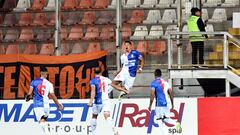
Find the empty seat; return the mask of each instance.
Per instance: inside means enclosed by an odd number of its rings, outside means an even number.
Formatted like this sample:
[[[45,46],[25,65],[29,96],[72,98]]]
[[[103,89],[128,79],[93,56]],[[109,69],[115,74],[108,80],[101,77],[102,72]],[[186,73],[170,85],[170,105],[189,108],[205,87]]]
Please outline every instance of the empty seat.
[[[36,44],[29,44],[25,45],[25,48],[23,52],[25,54],[29,54],[34,55],[38,53],[37,46]]]
[[[140,52],[142,54],[146,55],[148,53],[149,47],[148,41],[139,41],[137,47],[137,49],[136,50]]]
[[[77,6],[77,0],[64,0],[63,3],[62,7],[60,7],[64,10],[72,10],[76,8]]]
[[[135,8],[140,6],[141,4],[141,0],[127,0],[126,6],[125,4],[124,7],[126,8]]]
[[[47,2],[47,0],[34,0],[32,5],[30,9],[31,10],[41,10],[46,6]]]
[[[36,40],[39,41],[45,41],[50,40],[53,34],[52,34],[50,30],[46,29],[40,29],[37,34]]]
[[[61,43],[61,55],[68,55],[70,50],[69,48],[69,44],[65,43]]]
[[[164,38],[168,38],[169,33],[172,32],[176,32],[178,28],[177,25],[168,25],[165,32],[164,37]],[[172,38],[176,38],[176,35],[172,35]]]
[[[13,25],[17,24],[17,20],[15,14],[11,13],[7,14],[6,14],[4,19],[3,26],[15,26]]]
[[[165,8],[169,7],[173,4],[173,0],[160,0],[158,4],[155,6],[161,8]]]
[[[130,23],[142,23],[144,19],[144,11],[142,10],[133,10],[132,15],[129,21],[127,22]]]
[[[99,31],[97,26],[93,27],[95,26],[89,26],[87,29],[87,31],[84,38],[82,39],[87,40],[93,40],[98,38],[99,36]]]
[[[176,13],[175,9],[166,9],[163,14],[163,16],[161,20],[159,22],[164,24],[168,23],[172,23],[176,21],[177,17],[176,18]]]
[[[191,15],[191,13],[189,13],[184,10],[182,10],[182,22],[186,23],[189,18]]]
[[[32,25],[37,26],[38,25],[43,26],[41,25],[46,25],[48,22],[48,18],[46,13],[36,13],[34,20]]]
[[[160,25],[155,25],[157,26],[152,26],[151,28],[148,36],[146,36],[146,39],[158,39],[162,37],[163,35],[163,27]]]
[[[46,24],[52,26],[53,24],[54,26],[56,21],[55,17],[56,17],[54,12],[51,16],[51,18],[49,22]],[[61,19],[60,17],[62,23],[63,21],[64,23],[64,16],[65,15],[61,14]]]
[[[221,3],[221,0],[207,0],[204,4],[203,2],[203,6],[206,7],[215,7],[219,5],[221,5],[222,1]]]
[[[76,24],[80,22],[80,17],[79,13],[75,12],[70,12],[67,17],[66,17],[64,22],[62,23],[65,25],[72,25]]]
[[[30,3],[31,5],[30,0],[19,0],[16,8],[14,8],[14,11],[24,11],[28,9],[29,7],[30,9]]]
[[[8,45],[6,50],[6,54],[19,54],[20,52],[19,45],[15,44],[12,44]]]
[[[94,3],[93,0],[80,0],[79,6],[76,8],[81,9],[87,9],[92,7]]]
[[[103,8],[101,9],[106,8],[107,8],[107,7],[109,4],[109,0],[96,0],[94,7],[95,8],[100,9]]]
[[[116,0],[112,0],[111,3],[112,4],[107,7],[110,8],[112,8],[110,9],[116,8],[117,2]],[[123,5],[127,4],[125,2],[125,0],[122,0],[122,5]]]
[[[96,22],[96,24],[106,24],[111,23],[113,19],[113,15],[112,12],[106,11],[101,11],[98,19]]]
[[[4,45],[0,45],[0,54],[5,54],[5,46]]]
[[[101,32],[100,35],[99,39],[104,40],[106,40],[113,39],[115,35],[115,31],[113,26],[106,26],[104,27],[103,27]]]
[[[153,48],[152,46],[149,50],[149,54],[152,55],[156,56],[161,55],[166,52],[166,42],[164,41],[154,41],[153,44]]]
[[[22,13],[20,16],[20,18],[17,25],[20,26],[27,26],[33,23],[31,22],[33,21],[32,18],[32,14],[30,13]]]
[[[5,0],[5,1],[2,8],[3,11],[9,11],[13,10],[16,6],[17,5],[17,1],[15,0]]]
[[[139,40],[137,39],[143,40],[145,37],[146,36],[148,35],[148,31],[146,26],[137,26],[135,29],[133,36],[130,37],[131,40]]]
[[[130,15],[129,14],[125,12],[125,13],[122,14],[122,23],[127,23],[127,21],[128,21],[130,17],[129,18]],[[116,23],[116,17],[113,17],[113,21],[112,19],[111,23],[114,24]]]
[[[122,37],[123,39],[127,39],[131,37],[132,35],[132,30],[130,25],[124,25],[122,28],[121,33],[122,31]]]
[[[18,41],[28,41],[33,40],[34,37],[33,30],[29,28],[23,28],[21,31]]]
[[[96,18],[96,12],[92,11],[87,11],[86,13],[85,11],[81,22],[79,23],[82,24],[93,24]]]
[[[53,44],[51,43],[47,43],[49,44],[42,44],[40,51],[40,53],[38,54],[43,55],[54,55],[55,48]]]
[[[0,32],[0,43],[3,39],[3,33],[1,29]]]
[[[71,54],[80,54],[85,53],[85,51],[83,47],[80,43],[75,43],[72,48]]]
[[[223,2],[221,6],[224,7],[236,7],[234,6],[239,5],[239,0],[225,0],[224,4]]]
[[[156,4],[157,6],[158,1],[156,0],[144,0],[143,4],[139,6],[145,8],[155,7]]]
[[[226,10],[223,8],[216,8],[214,11],[214,12],[211,19],[209,19],[209,22],[212,23],[217,23],[225,21],[227,21],[227,19]]]
[[[209,19],[208,10],[206,9],[202,9],[201,12],[202,12],[202,16],[201,17],[203,21],[205,21]]]
[[[4,41],[9,42],[11,42],[16,41],[17,37],[18,39],[19,33],[16,29],[9,29],[9,31],[8,29],[4,38]]]
[[[213,24],[207,24],[205,28],[206,32],[214,32],[214,29]],[[215,35],[213,35],[208,35],[208,37],[211,37]]]
[[[101,47],[99,42],[91,42],[91,44],[90,42],[87,50],[87,53],[89,53],[101,51]]]
[[[186,25],[184,25],[182,31],[183,32],[188,32],[188,26]],[[183,38],[188,38],[190,36],[188,35],[182,35]]]
[[[143,23],[147,24],[151,24],[154,23],[152,24],[158,23],[159,20],[161,20],[160,10],[150,10],[148,13],[148,15],[146,19],[146,20],[143,21]]]
[[[116,47],[115,42],[108,42],[104,44],[104,50],[108,52],[108,55],[112,55],[116,53]]]
[[[189,0],[181,0],[182,4],[181,2],[182,7],[185,7],[185,5],[188,1],[189,3]],[[178,5],[178,0],[176,0],[171,6],[176,8]]]
[[[44,10],[50,11],[54,11],[56,7],[55,2],[55,0],[48,0],[48,3],[46,7],[44,7]]]
[[[73,26],[70,31],[68,38],[68,40],[78,40],[82,38],[83,38],[83,31],[82,27],[77,26]]]
[[[60,31],[60,36],[62,41],[63,40],[67,39],[68,35],[67,28],[63,28],[63,26]]]

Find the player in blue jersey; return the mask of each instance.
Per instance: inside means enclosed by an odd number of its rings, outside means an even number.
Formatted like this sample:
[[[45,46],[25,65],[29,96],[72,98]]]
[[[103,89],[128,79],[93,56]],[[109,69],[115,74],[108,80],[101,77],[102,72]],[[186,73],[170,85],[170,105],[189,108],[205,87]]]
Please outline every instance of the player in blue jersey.
[[[125,41],[126,50],[124,54],[121,56],[121,60],[122,68],[117,72],[113,74],[116,75],[113,82],[115,88],[119,90],[125,89],[128,90],[129,93],[131,89],[132,89],[136,75],[136,74],[141,72],[144,65],[144,60],[142,56],[139,51],[133,50],[133,46],[131,42],[129,41]],[[127,93],[121,92],[120,91],[119,99],[124,95]],[[121,84],[119,83],[123,83],[123,87],[117,85]],[[140,63],[140,68],[139,65],[139,61]]]
[[[46,120],[48,117],[50,110],[49,101],[49,97],[48,97],[49,95],[51,99],[52,98],[55,103],[60,111],[64,109],[63,108],[62,104],[60,104],[57,98],[54,93],[54,91],[53,84],[46,79],[48,75],[48,73],[46,69],[42,69],[40,72],[41,76],[40,78],[36,79],[31,82],[29,91],[27,95],[26,94],[25,99],[28,102],[30,100],[30,96],[33,94],[34,115],[35,114],[37,120],[39,123],[45,135],[46,134],[48,133],[47,127]]]
[[[178,132],[181,130],[180,123],[175,121],[170,118],[170,109],[172,109],[174,108],[173,99],[173,93],[171,89],[169,84],[165,80],[161,78],[162,74],[161,70],[160,69],[156,69],[154,75],[155,73],[155,80],[151,83],[150,88],[151,86],[151,94],[150,98],[149,111],[151,111],[152,104],[155,97],[156,102],[155,105],[155,114],[158,121],[159,126],[164,135],[167,134],[165,123],[169,123],[170,124],[175,125],[176,128]]]
[[[113,90],[112,86],[112,82],[109,78],[101,76],[101,69],[100,67],[96,67],[94,70],[95,74],[95,78],[94,78],[90,81],[91,89],[91,96],[88,105],[89,107],[93,107],[92,110],[93,115],[92,113],[91,125],[92,135],[96,135],[97,120],[98,114],[102,112],[103,111],[105,119],[110,125],[115,135],[118,135],[118,132],[115,127],[111,117],[110,116],[110,106],[109,93]],[[128,91],[123,89],[123,91],[127,93]]]

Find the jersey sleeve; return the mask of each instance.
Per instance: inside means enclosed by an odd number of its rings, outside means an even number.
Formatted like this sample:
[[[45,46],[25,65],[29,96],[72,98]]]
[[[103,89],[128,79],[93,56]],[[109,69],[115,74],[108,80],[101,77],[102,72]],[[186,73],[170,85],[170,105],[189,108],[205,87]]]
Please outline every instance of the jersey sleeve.
[[[121,65],[125,64],[124,63],[124,56],[122,54],[120,60],[121,61]]]
[[[152,82],[150,86],[151,90],[155,91],[156,86],[154,82]]]
[[[49,83],[49,93],[54,93],[54,88],[52,83]]]
[[[95,86],[94,80],[90,80],[90,84],[91,88],[93,86]]]
[[[31,81],[30,88],[34,88],[34,81]]]
[[[141,59],[142,57],[141,53],[137,51],[136,51],[138,59]]]

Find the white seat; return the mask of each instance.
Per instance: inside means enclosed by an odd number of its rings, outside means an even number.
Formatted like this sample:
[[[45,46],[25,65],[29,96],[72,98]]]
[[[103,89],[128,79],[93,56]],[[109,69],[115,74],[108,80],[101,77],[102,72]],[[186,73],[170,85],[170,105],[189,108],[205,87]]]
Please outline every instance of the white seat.
[[[50,11],[55,10],[56,6],[55,4],[55,0],[48,0],[48,3],[46,7],[44,7],[44,10]]]
[[[177,17],[176,18],[176,13],[175,9],[166,9],[163,14],[163,16],[161,20],[160,19],[159,23],[167,24],[165,23],[172,23],[176,21]]]
[[[163,35],[163,27],[160,25],[153,25],[151,28],[148,36],[146,36],[146,39],[158,39],[162,37]]]
[[[125,4],[124,7],[126,8],[132,8],[139,7],[141,4],[141,0],[127,0],[126,6]]]
[[[14,11],[24,11],[31,7],[31,5],[30,0],[19,0],[16,8],[14,8]]]
[[[227,19],[226,10],[223,8],[216,8],[213,13],[211,20],[210,18],[208,22],[213,23],[217,23],[225,21],[227,21]]]
[[[188,32],[188,26],[186,25],[184,25],[182,31],[183,32]],[[190,35],[184,35],[181,37],[186,38],[190,37],[188,36]]]
[[[170,7],[171,5],[172,3],[173,5],[173,0],[160,0],[158,4],[157,3],[156,7],[163,8]]]
[[[146,8],[155,7],[153,6],[157,5],[158,1],[156,0],[144,0],[144,2],[141,6],[140,4],[140,7]]]
[[[223,2],[221,6],[224,7],[236,7],[234,6],[239,5],[239,0],[225,0],[224,4]]]
[[[221,5],[222,1],[221,3],[221,0],[207,0],[204,4],[203,2],[203,7],[218,7],[216,6]]]
[[[176,8],[178,5],[178,0],[174,0],[176,1],[170,6]],[[189,3],[189,0],[182,0],[182,4],[181,2],[182,7],[185,7],[185,5],[188,1]]]
[[[146,19],[146,20],[143,21],[144,24],[158,23],[159,20],[161,20],[160,10],[150,10],[148,13],[148,15]]]
[[[116,0],[112,0],[111,5],[110,5],[107,7],[113,9],[116,8],[117,2],[116,4]],[[125,2],[125,0],[122,0],[122,5],[123,5],[127,4]]]
[[[168,39],[166,38],[168,38],[168,34],[171,32],[176,32],[178,28],[177,25],[168,25],[166,29],[166,31],[163,37],[164,38]],[[172,35],[172,38],[176,38],[176,35]]]
[[[205,28],[206,32],[214,32],[214,29],[213,24],[207,24]],[[215,35],[208,35],[208,37],[213,37]]]
[[[202,9],[201,13],[202,11],[202,20],[205,21],[209,19],[208,10],[206,9]]]
[[[182,12],[182,22],[186,23],[189,18],[191,15],[191,13],[185,11],[185,9],[183,9]]]
[[[130,37],[131,40],[143,40],[145,37],[146,36],[148,35],[148,31],[146,26],[137,26],[135,29],[133,36]]]

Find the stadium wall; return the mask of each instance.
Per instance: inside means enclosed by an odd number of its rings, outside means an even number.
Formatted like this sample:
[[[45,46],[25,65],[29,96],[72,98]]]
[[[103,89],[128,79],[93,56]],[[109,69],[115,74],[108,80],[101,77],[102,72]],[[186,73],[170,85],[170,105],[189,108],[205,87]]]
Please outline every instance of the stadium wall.
[[[240,116],[237,112],[239,112],[240,108],[238,105],[240,98],[175,98],[174,110],[171,110],[172,119],[180,122],[183,129],[182,133],[177,133],[175,128],[171,125],[167,124],[169,135],[240,135],[240,129],[238,128]],[[112,108],[112,116],[115,124],[118,128],[121,135],[155,135],[159,134],[158,130],[159,130],[157,123],[154,117],[154,109],[150,113],[147,109],[149,103],[149,99],[125,99],[120,102],[117,100],[111,100]],[[91,117],[91,108],[88,108],[86,104],[89,100],[82,100],[71,99],[67,100],[59,100],[65,107],[61,114],[58,110],[55,105],[51,102],[51,111],[48,120],[48,128],[51,134],[52,135],[88,135],[91,131],[89,124]],[[0,100],[0,127],[1,133],[10,135],[31,134],[40,135],[41,130],[34,116],[32,102],[27,103],[22,100]],[[108,128],[108,124],[104,121],[103,115],[100,115],[98,119],[98,126],[97,131],[98,135],[111,135],[112,133],[110,128]]]

